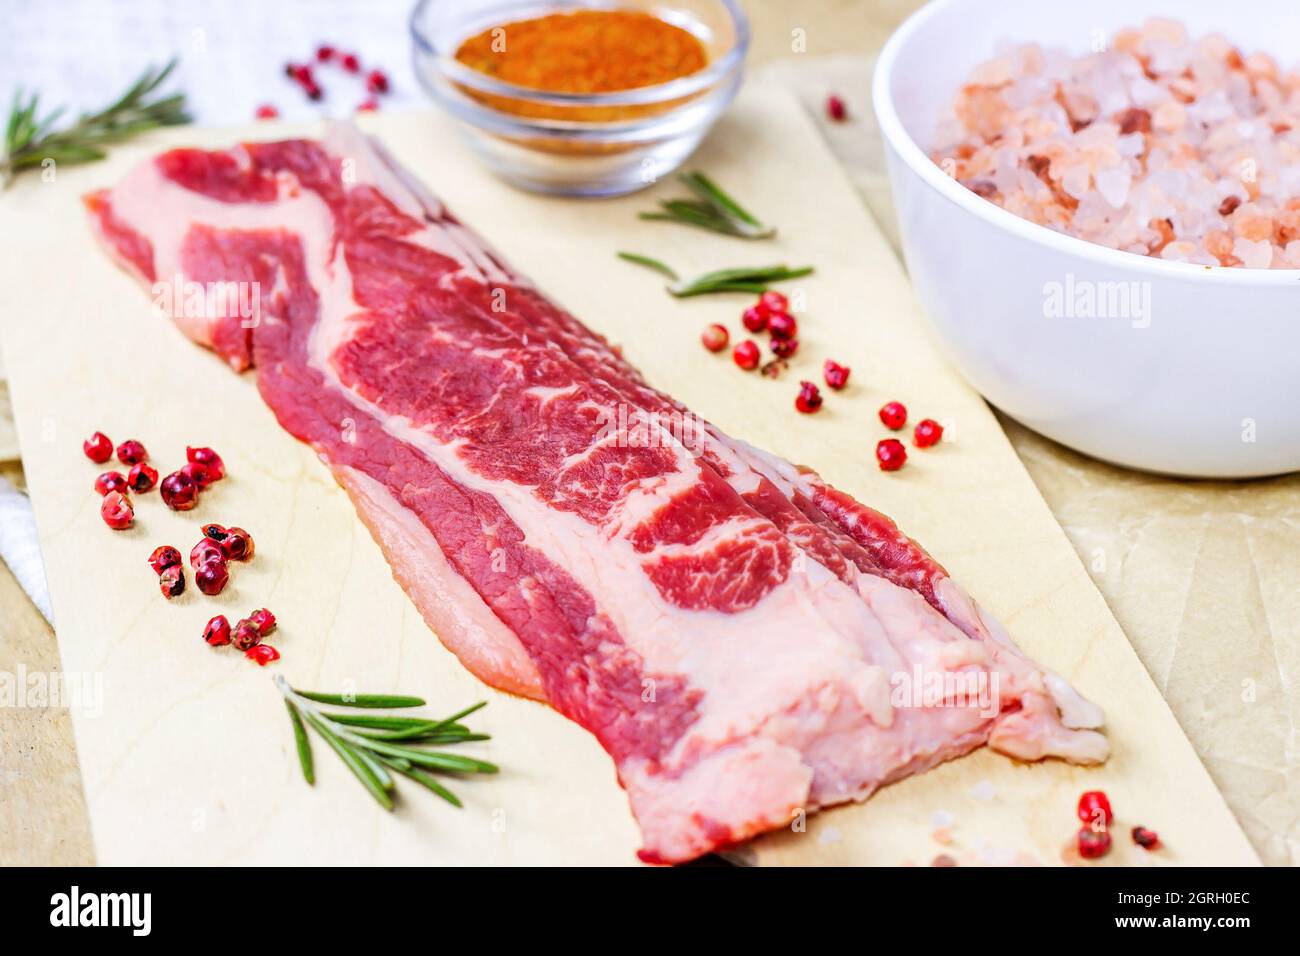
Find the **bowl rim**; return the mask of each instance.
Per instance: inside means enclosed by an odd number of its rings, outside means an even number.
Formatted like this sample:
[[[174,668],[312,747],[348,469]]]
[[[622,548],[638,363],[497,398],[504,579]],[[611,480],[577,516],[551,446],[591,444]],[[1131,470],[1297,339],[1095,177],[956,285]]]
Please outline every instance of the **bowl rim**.
[[[430,5],[440,0],[418,0],[407,21],[417,55],[430,57],[438,70],[458,84],[469,87],[478,92],[516,99],[539,105],[578,107],[625,106],[651,105],[679,99],[687,99],[716,85],[743,65],[751,42],[751,33],[748,18],[737,0],[717,0],[726,11],[735,32],[735,40],[726,53],[695,73],[659,84],[603,93],[572,93],[545,91],[501,81],[465,66],[444,51],[440,51],[424,31],[421,18]],[[503,4],[496,10],[509,16],[509,5]],[[591,9],[612,8],[605,4],[592,4]],[[542,4],[537,4],[538,12],[547,8]]]
[[[1023,218],[979,196],[945,173],[914,140],[903,125],[894,104],[893,85],[900,53],[925,23],[944,15],[950,9],[976,0],[932,0],[905,20],[892,34],[879,54],[872,78],[873,107],[885,141],[923,182],[942,196],[967,212],[1021,238],[1105,267],[1149,270],[1157,276],[1223,284],[1295,288],[1293,284],[1300,280],[1300,269],[1251,269],[1176,262],[1109,247],[1058,232]]]

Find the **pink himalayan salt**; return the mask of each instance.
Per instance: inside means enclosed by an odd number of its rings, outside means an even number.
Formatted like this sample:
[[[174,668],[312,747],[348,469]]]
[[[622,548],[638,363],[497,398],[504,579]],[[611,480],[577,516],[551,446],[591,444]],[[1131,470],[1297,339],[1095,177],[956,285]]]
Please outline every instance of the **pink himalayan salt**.
[[[1104,52],[1076,55],[1031,44],[1007,48],[975,70],[940,127],[934,159],[973,191],[1026,219],[1113,248],[1195,264],[1251,268],[1300,268],[1300,67],[1283,70],[1267,52],[1244,55],[1222,36],[1212,34],[1192,41],[1181,23],[1153,18],[1138,28],[1119,31]]]

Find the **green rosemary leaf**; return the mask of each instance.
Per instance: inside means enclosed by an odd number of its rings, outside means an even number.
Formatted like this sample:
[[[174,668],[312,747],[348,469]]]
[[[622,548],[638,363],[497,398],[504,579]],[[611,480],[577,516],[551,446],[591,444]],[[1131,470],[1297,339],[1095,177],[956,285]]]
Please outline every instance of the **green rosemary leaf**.
[[[812,266],[792,268],[782,265],[775,266],[731,268],[707,273],[689,281],[681,281],[669,286],[668,291],[675,296],[683,297],[724,292],[761,292],[766,290],[770,283],[798,278],[811,274],[814,270]]]
[[[294,689],[294,693],[309,700],[330,705],[363,708],[386,709],[424,706],[425,702],[422,698],[396,695],[344,695],[305,691]]]
[[[393,778],[377,759],[362,749],[354,748],[353,752],[367,767],[375,777],[384,790],[391,793],[395,786]]]
[[[415,765],[454,772],[477,773],[497,773],[499,768],[488,762],[460,755],[431,751],[424,751],[409,747],[405,747],[370,739],[356,738],[354,742],[359,746],[378,754],[405,758]]]
[[[307,720],[334,750],[380,805],[389,810],[393,810],[393,802],[390,794],[368,764],[372,762],[359,756],[356,750],[332,731],[323,720],[308,711],[305,715]]]
[[[103,158],[106,154],[102,147],[116,143],[155,128],[189,122],[183,94],[175,94],[152,101],[148,99],[171,73],[176,64],[174,60],[160,69],[148,68],[127,91],[109,106],[97,112],[83,114],[65,129],[55,131],[53,127],[63,114],[62,109],[56,109],[42,117],[38,114],[38,95],[17,90],[14,96],[0,149],[0,184],[7,184],[17,171],[42,165],[46,159],[68,164],[87,162]]]
[[[419,783],[448,802],[457,807],[463,807],[462,802],[451,791],[446,788],[431,774],[418,768],[411,767],[403,772],[405,776]]]
[[[437,729],[448,729],[454,726],[459,727],[459,721],[465,717],[470,715],[487,706],[487,701],[481,701],[438,722]]]
[[[674,297],[683,298],[720,293],[733,293],[760,294],[768,290],[769,286],[765,283],[741,282],[729,282],[703,286],[689,286],[679,289],[672,288],[668,290]]]
[[[766,239],[775,235],[776,229],[766,226],[709,178],[699,171],[680,175],[679,179],[695,195],[694,199],[669,199],[660,202],[661,211],[641,212],[638,217],[644,220],[675,222],[745,239]]]
[[[322,712],[324,717],[334,723],[367,728],[391,730],[398,730],[428,726],[437,722],[427,718],[405,717],[363,714],[354,714],[335,712]]]
[[[427,735],[437,728],[437,724],[428,720],[419,725],[402,729],[387,730],[383,729],[358,729],[352,732],[358,735],[373,739],[386,740],[400,740]]]
[[[662,262],[647,256],[621,251],[617,253],[618,257],[630,262],[641,265],[654,270],[674,281],[680,277],[668,266]]]
[[[285,702],[293,728],[296,747],[303,775],[308,785],[314,785],[314,767],[310,744],[301,716],[292,702],[286,699]]]

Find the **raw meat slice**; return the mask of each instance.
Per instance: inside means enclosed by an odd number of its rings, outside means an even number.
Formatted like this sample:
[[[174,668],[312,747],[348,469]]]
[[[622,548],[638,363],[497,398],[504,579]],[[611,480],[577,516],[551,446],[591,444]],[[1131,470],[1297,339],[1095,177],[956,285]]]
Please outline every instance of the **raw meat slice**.
[[[680,862],[788,824],[797,813],[866,797],[879,787],[986,744],[1017,758],[1100,763],[1108,754],[1098,709],[1026,657],[926,553],[884,517],[825,484],[815,474],[731,438],[649,385],[607,342],[546,299],[372,142],[344,124],[324,140],[245,144],[226,151],[174,150],[140,166],[115,187],[86,198],[92,221],[113,257],[142,280],[190,338],[217,351],[238,371],[254,366],[259,390],[286,430],[312,445],[350,496],[402,585],[444,644],[481,680],[544,701],[592,732],[614,760],[643,834],[645,861]]]

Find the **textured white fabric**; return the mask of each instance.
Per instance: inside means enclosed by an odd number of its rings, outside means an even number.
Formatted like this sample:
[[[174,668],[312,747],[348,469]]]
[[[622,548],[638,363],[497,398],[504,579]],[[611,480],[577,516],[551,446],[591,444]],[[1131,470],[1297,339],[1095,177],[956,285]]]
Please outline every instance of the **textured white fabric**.
[[[53,624],[49,595],[31,506],[27,496],[18,491],[7,479],[0,477],[0,557],[9,567],[20,584],[47,620]]]
[[[259,103],[273,103],[285,118],[347,117],[365,98],[364,69],[377,66],[387,73],[393,92],[380,98],[382,109],[407,109],[428,103],[415,81],[410,64],[411,45],[407,21],[415,0],[57,0],[0,0],[0,97],[6,110],[17,85],[36,90],[47,108],[66,104],[69,114],[101,108],[127,88],[149,64],[161,65],[174,55],[181,59],[172,88],[186,92],[196,122],[208,125],[236,125],[251,120]],[[336,68],[321,67],[316,72],[326,97],[313,104],[283,72],[286,61],[310,62],[319,43],[329,43],[360,56],[364,75],[358,78]]]

